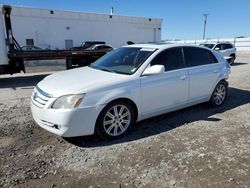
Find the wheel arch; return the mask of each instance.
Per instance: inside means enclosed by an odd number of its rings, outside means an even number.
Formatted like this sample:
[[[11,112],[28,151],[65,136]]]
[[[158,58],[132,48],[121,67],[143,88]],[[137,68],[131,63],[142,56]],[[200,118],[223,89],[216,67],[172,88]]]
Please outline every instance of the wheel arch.
[[[121,98],[117,98],[108,102],[102,109],[98,115],[95,123],[95,127],[94,130],[96,135],[97,129],[97,124],[102,113],[106,108],[109,105],[118,101],[124,101],[128,103],[134,108],[135,112],[135,120],[137,120],[138,116],[138,108],[135,102],[132,100],[128,98],[124,97],[119,97]]]
[[[215,85],[212,89],[209,99],[210,100],[212,96],[215,89],[220,82],[226,83],[225,84],[227,88],[229,84],[228,81],[227,82],[225,78],[221,78],[219,79],[218,80],[215,84]]]
[[[212,102],[213,95],[217,87],[220,83],[223,83],[225,85],[226,89],[226,97],[228,93],[227,89],[228,87],[228,83],[225,79],[221,79],[216,85],[214,89],[212,94],[211,95],[209,101],[212,106],[215,106],[214,102]],[[220,105],[224,103],[225,99],[224,99],[223,103],[220,104]]]
[[[225,78],[224,78],[220,80],[219,80],[216,85],[216,86],[221,82],[223,82],[228,88],[229,83],[228,85],[228,80],[227,82]]]
[[[230,56],[230,57],[234,57],[235,58],[236,57],[235,53],[231,53]]]
[[[135,119],[137,120],[139,111],[138,112],[138,108],[136,104],[132,99],[125,97],[119,97],[121,98],[114,99],[108,102],[101,111],[98,116],[99,119],[99,115],[102,113],[106,106],[107,106],[115,102],[119,101],[123,101],[127,102],[132,105],[134,109],[136,114],[134,115],[136,115]]]

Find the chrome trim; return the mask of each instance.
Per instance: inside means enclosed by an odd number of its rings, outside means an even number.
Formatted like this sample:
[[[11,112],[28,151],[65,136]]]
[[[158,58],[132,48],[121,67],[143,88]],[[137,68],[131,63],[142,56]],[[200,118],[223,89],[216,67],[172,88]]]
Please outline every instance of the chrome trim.
[[[44,96],[50,98],[54,96],[50,94],[49,94],[46,92],[42,90],[37,86],[36,87],[37,91],[43,95]]]
[[[49,99],[53,96],[43,91],[38,87],[36,85],[36,87],[33,92],[32,95],[31,100],[32,98],[32,103],[36,106],[40,108],[44,108],[47,104],[49,101]]]

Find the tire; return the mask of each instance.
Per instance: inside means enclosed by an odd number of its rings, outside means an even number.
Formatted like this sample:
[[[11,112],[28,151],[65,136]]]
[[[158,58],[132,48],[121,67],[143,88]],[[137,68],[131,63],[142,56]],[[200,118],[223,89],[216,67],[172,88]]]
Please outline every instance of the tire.
[[[230,55],[231,59],[230,58],[229,64],[232,65],[234,64],[235,60],[236,59],[234,55]]]
[[[72,69],[72,60],[70,59],[66,59],[66,68],[67,70]]]
[[[128,102],[121,100],[120,101],[116,101],[109,104],[103,109],[98,118],[96,123],[95,130],[96,133],[100,138],[105,139],[113,139],[121,137],[125,135],[129,130],[135,122],[136,115],[135,114],[135,110],[133,106]]]
[[[227,82],[223,81],[220,81],[216,86],[210,99],[210,104],[214,107],[220,106],[225,102],[227,95],[227,88],[228,90]]]

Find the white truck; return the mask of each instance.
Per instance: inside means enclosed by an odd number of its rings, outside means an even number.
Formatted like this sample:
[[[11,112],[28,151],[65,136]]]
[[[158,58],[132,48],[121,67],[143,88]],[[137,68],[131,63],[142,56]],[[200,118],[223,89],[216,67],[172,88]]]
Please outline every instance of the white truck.
[[[236,58],[236,49],[234,45],[232,43],[228,42],[207,42],[205,43],[200,44],[200,46],[203,46],[214,50],[217,51],[223,55],[228,61],[231,66],[234,62]]]
[[[79,44],[83,41],[104,41],[114,47],[125,45],[127,41],[140,42],[159,42],[161,38],[161,28],[162,20],[155,18],[146,18],[112,15],[85,13],[52,10],[18,7],[13,7],[4,5],[0,7],[0,13],[2,16],[0,19],[0,74],[14,74],[22,71],[25,72],[25,62],[31,60],[39,60],[66,59],[67,70],[73,66],[84,66],[88,65],[107,53],[111,49],[105,50],[92,50],[78,49],[71,48],[74,41],[74,46]],[[38,46],[41,44],[46,45],[45,49],[29,51],[24,51],[21,47],[29,44],[27,43],[33,43],[30,45]],[[46,48],[51,47],[50,50]]]
[[[5,69],[8,69],[9,60],[8,58],[6,44],[5,46],[6,41],[5,36],[4,23],[3,19],[0,19],[0,74],[3,73],[4,73],[8,70]]]

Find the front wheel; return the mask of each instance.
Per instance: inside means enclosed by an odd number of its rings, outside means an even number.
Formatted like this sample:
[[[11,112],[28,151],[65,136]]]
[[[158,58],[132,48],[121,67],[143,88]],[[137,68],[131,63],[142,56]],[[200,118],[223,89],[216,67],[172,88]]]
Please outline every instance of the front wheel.
[[[219,106],[223,104],[226,98],[227,94],[227,83],[226,83],[222,81],[218,83],[215,88],[211,97],[210,102],[212,106]]]
[[[96,132],[98,136],[104,139],[108,139],[117,138],[122,136],[127,133],[129,129],[135,122],[135,111],[133,107],[130,103],[123,101],[116,101],[106,106],[100,114],[97,121],[96,126]]]
[[[235,56],[230,56],[231,58],[229,62],[230,65],[233,65],[235,61]]]

